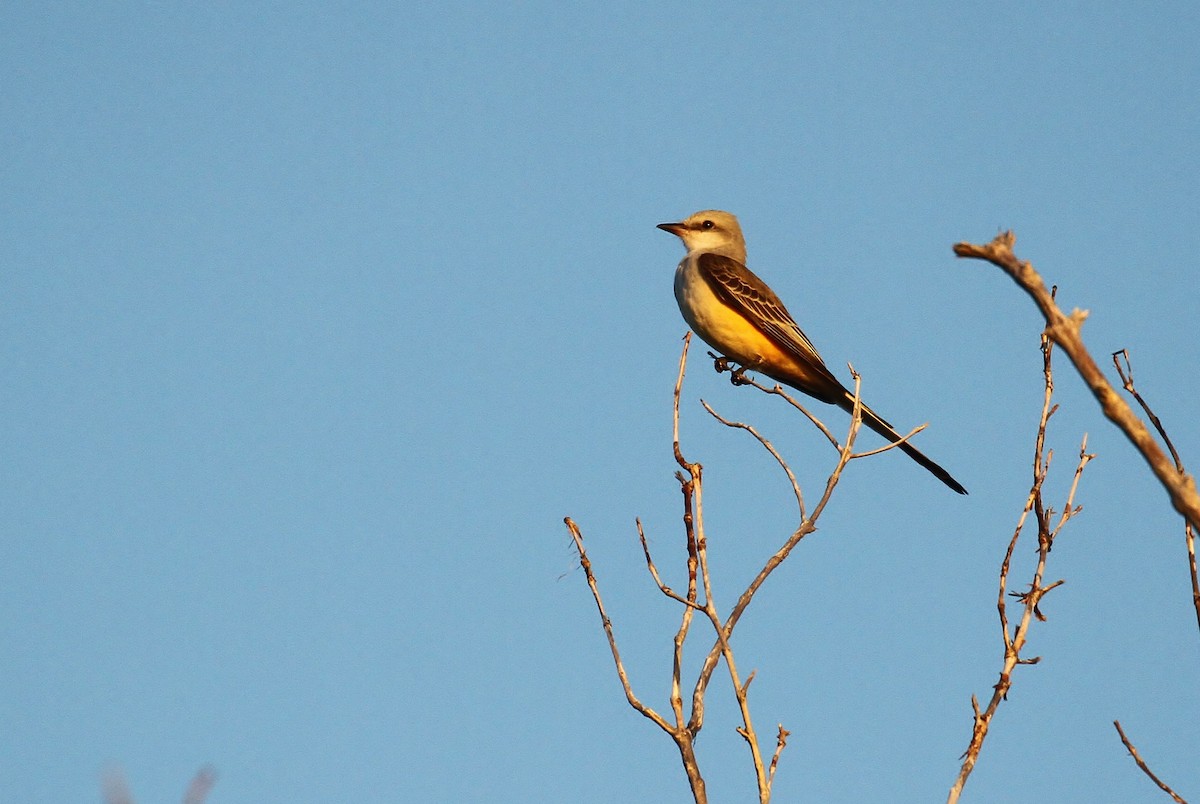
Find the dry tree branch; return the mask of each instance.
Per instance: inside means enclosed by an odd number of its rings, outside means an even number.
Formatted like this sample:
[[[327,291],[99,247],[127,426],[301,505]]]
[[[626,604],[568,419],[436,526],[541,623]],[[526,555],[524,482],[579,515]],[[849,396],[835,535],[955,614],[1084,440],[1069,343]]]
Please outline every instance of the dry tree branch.
[[[703,610],[703,607],[696,603],[694,597],[694,587],[689,586],[689,593],[692,597],[685,597],[680,595],[664,583],[650,553],[648,544],[640,517],[636,521],[636,525],[647,568],[661,593],[686,607]]]
[[[776,748],[772,757],[768,774],[768,785],[772,785],[781,754],[786,745],[790,732],[784,728],[782,724],[778,724],[777,741]]]
[[[695,733],[703,727],[705,692],[718,662],[724,659],[743,721],[738,731],[750,747],[761,803],[769,801],[773,778],[789,732],[780,725],[775,751],[769,763],[765,765],[757,735],[753,727],[748,702],[748,688],[753,675],[744,683],[740,682],[730,642],[734,628],[758,589],[806,535],[816,529],[816,521],[828,503],[846,465],[851,459],[864,456],[853,452],[853,445],[861,424],[860,376],[850,367],[855,383],[854,404],[845,446],[841,445],[824,424],[777,386],[769,389],[744,375],[744,368],[731,370],[729,360],[713,355],[717,371],[732,371],[735,384],[752,385],[766,393],[781,396],[799,410],[823,432],[839,453],[838,461],[826,482],[824,494],[811,514],[807,514],[802,492],[793,472],[774,446],[751,425],[727,420],[702,401],[706,410],[722,424],[749,432],[775,460],[787,477],[798,507],[800,524],[742,593],[723,623],[715,607],[707,561],[706,544],[702,531],[702,506],[698,467],[683,460],[677,449],[677,459],[688,475],[695,499],[698,558],[704,594],[704,609],[716,633],[716,641],[707,656],[693,691],[692,717],[688,727]]]
[[[718,632],[718,638],[707,657],[693,692],[693,702],[702,700],[717,662],[722,642],[730,639],[734,628],[756,593],[770,575],[788,556],[804,537],[816,530],[816,523],[828,503],[845,467],[854,455],[853,445],[861,425],[860,377],[855,373],[854,406],[845,446],[838,446],[839,458],[826,482],[824,493],[811,513],[806,516],[801,508],[801,522],[780,548],[770,557],[756,576],[741,594]],[[752,381],[745,381],[765,392],[782,396],[799,409],[804,409],[777,386],[773,389],[763,387]],[[805,411],[806,415],[828,434],[827,428]],[[767,442],[760,438],[760,442],[767,446]]]
[[[998,588],[997,607],[1004,648],[1002,668],[988,705],[982,712],[976,697],[972,694],[973,732],[957,777],[949,792],[947,804],[955,804],[976,763],[994,716],[1012,685],[1012,673],[1018,665],[1039,663],[1041,657],[1025,658],[1021,656],[1033,619],[1046,620],[1038,605],[1049,591],[1063,584],[1062,580],[1047,585],[1043,583],[1047,561],[1055,539],[1067,521],[1083,509],[1073,503],[1084,466],[1095,456],[1086,453],[1087,435],[1083,437],[1074,476],[1061,514],[1055,523],[1053,510],[1044,506],[1042,489],[1050,468],[1052,453],[1045,450],[1046,428],[1057,407],[1052,405],[1053,377],[1051,360],[1053,344],[1047,335],[1042,335],[1044,393],[1042,410],[1035,440],[1032,485],[1001,564]],[[1038,532],[1037,563],[1027,591],[1007,593],[1009,571],[1017,542],[1031,512],[1036,520]],[[1022,604],[1022,615],[1015,629],[1011,627],[1007,612],[1007,599],[1010,595]]]
[[[731,360],[708,351],[708,355],[714,359],[714,368],[719,373],[728,372],[732,373],[731,382],[736,385],[747,385],[752,386],[767,394],[780,396],[816,426],[835,448],[840,448],[836,438],[823,422],[795,399],[784,391],[781,385],[767,386],[753,378],[745,375],[746,367],[734,369]]]
[[[705,401],[701,399],[701,404],[710,415],[726,426],[737,429],[743,429],[752,435],[773,457],[785,473],[788,479],[799,510],[801,519],[804,520],[805,507],[802,492],[793,472],[790,467],[770,442],[757,431],[753,426],[740,422],[730,421],[719,414]]]
[[[963,242],[953,246],[956,256],[986,260],[1001,268],[1032,298],[1046,321],[1044,335],[1064,350],[1098,402],[1104,415],[1122,431],[1141,455],[1168,494],[1172,505],[1185,520],[1185,536],[1194,608],[1200,626],[1200,590],[1195,553],[1195,529],[1200,526],[1200,497],[1194,476],[1188,474],[1179,455],[1161,422],[1135,388],[1127,349],[1112,353],[1113,363],[1124,389],[1136,400],[1170,453],[1170,459],[1141,419],[1111,385],[1083,344],[1080,328],[1088,313],[1076,309],[1067,317],[1057,305],[1053,290],[1047,291],[1045,284],[1030,263],[1019,260],[1012,251],[1016,236],[1010,231],[1001,234],[985,247]],[[1182,801],[1149,771],[1125,736],[1118,722],[1114,722],[1122,740],[1139,765],[1151,778],[1178,801]]]
[[[719,613],[716,608],[707,558],[707,543],[703,527],[702,468],[700,464],[687,462],[683,457],[678,442],[679,395],[690,336],[688,332],[681,360],[681,368],[675,396],[675,455],[684,472],[677,475],[685,497],[685,526],[688,531],[689,555],[689,583],[694,585],[698,568],[704,595],[704,604],[698,607],[709,620],[718,635],[717,644],[710,655],[715,665],[717,655],[724,658],[742,719],[738,732],[745,740],[750,750],[761,804],[766,804],[770,798],[770,786],[748,704],[748,687],[753,675],[743,683],[740,679],[728,634],[723,632]],[[691,716],[688,721],[687,730],[693,736],[699,733],[703,725],[704,709],[704,696],[693,693]],[[682,703],[680,699],[676,710],[682,723]],[[690,617],[693,610],[690,606],[685,612],[685,617]],[[681,650],[683,641],[678,641],[677,651]],[[673,695],[679,692],[677,685],[673,690]]]
[[[781,548],[771,557],[739,598],[726,621],[724,632],[727,639],[758,588],[804,537],[816,530],[816,522],[827,505],[846,465],[851,460],[876,454],[892,449],[921,431],[925,426],[918,427],[898,441],[875,450],[859,453],[853,451],[854,442],[861,427],[861,376],[850,367],[855,384],[851,420],[845,444],[840,444],[824,425],[778,385],[768,387],[748,378],[741,378],[740,384],[752,385],[765,393],[780,396],[806,415],[828,437],[839,453],[839,460],[827,479],[823,495],[810,515],[806,515],[793,473],[778,455],[774,447],[753,428],[742,423],[728,421],[715,412],[705,402],[705,407],[713,416],[726,425],[748,431],[775,457],[785,471],[797,497],[801,522]],[[701,694],[715,663],[715,655],[710,652],[710,660],[706,665],[698,690]]]
[[[1181,459],[1173,443],[1166,432],[1160,420],[1137,390],[1134,384],[1131,362],[1127,348],[1116,352],[1112,353],[1113,363],[1122,381],[1122,386],[1139,404],[1148,417],[1170,452],[1176,468],[1178,472],[1183,473],[1185,469]]]
[[[809,419],[825,436],[835,450],[841,451],[842,447],[837,439],[823,422],[784,390],[782,385],[767,386],[750,377],[739,375],[736,384],[753,386],[765,394],[779,396]],[[907,442],[927,428],[928,424],[922,424],[893,442],[889,442],[878,448],[862,452],[852,454],[851,459],[870,457],[896,448],[901,444]],[[703,403],[710,414],[728,426],[749,429],[744,424],[727,421],[714,412],[707,404]],[[734,371],[729,368],[728,360],[722,358],[722,367],[717,370]],[[858,379],[858,373],[850,366],[851,375]],[[861,400],[855,402],[861,407]],[[803,509],[800,516],[803,518]]]
[[[598,610],[622,688],[631,707],[657,725],[672,738],[681,754],[681,758],[696,804],[706,804],[707,799],[704,781],[700,773],[694,750],[694,735],[683,726],[681,712],[674,704],[678,697],[678,678],[682,640],[677,638],[672,704],[676,712],[676,722],[672,725],[656,711],[642,702],[633,691],[620,656],[611,621],[606,612],[590,562],[584,547],[582,535],[577,524],[568,516],[564,521],[570,532],[589,586]],[[691,612],[693,608],[687,607],[684,612]]]
[[[674,642],[670,703],[675,723],[670,723],[658,712],[641,701],[633,691],[621,658],[611,621],[606,611],[578,526],[570,517],[564,519],[579,555],[581,565],[598,610],[622,688],[631,707],[656,724],[673,739],[678,749],[696,804],[707,804],[706,786],[698,765],[694,744],[696,733],[685,721],[682,706],[681,680],[683,647],[695,610],[704,610],[697,602],[697,568],[702,536],[698,538],[695,524],[698,519],[692,508],[693,495],[700,485],[700,464],[690,464],[684,459],[679,446],[679,400],[691,333],[685,337],[674,394],[674,451],[676,459],[689,475],[686,479],[678,473],[685,501],[684,517],[688,546],[688,586],[685,596],[681,597],[663,583],[651,556],[641,523],[637,522],[639,536],[650,573],[663,594],[684,604],[681,626],[675,635]]]
[[[1175,509],[1194,527],[1200,527],[1200,497],[1194,477],[1178,469],[1166,455],[1146,426],[1108,381],[1082,342],[1081,327],[1088,313],[1075,309],[1070,316],[1063,313],[1042,279],[1030,263],[1019,260],[1012,251],[1016,236],[1008,230],[984,246],[961,242],[954,245],[954,252],[958,257],[981,259],[992,263],[1003,270],[1031,297],[1046,321],[1045,334],[1065,352],[1097,400],[1104,415],[1122,431],[1143,457],[1168,494]]]
[[[1135,747],[1127,737],[1119,721],[1114,720],[1114,725],[1122,742],[1137,765],[1145,774],[1152,781],[1163,791],[1170,795],[1177,804],[1187,804],[1187,802],[1170,787],[1157,777],[1142,758]]]
[[[1137,401],[1152,423],[1169,450],[1177,470],[1182,475],[1185,469],[1179,454],[1161,422],[1135,387],[1131,363],[1127,349],[1112,353],[1114,365],[1122,381],[1122,386]],[[1193,597],[1193,605],[1196,613],[1198,626],[1200,626],[1200,581],[1198,581],[1195,549],[1194,526],[1185,519],[1185,540],[1188,557],[1189,571]]]
[[[854,403],[848,433],[842,445],[819,420],[778,387],[770,389],[742,376],[743,368],[734,372],[737,383],[754,385],[765,393],[779,395],[813,421],[838,451],[838,460],[826,482],[823,495],[811,513],[806,510],[803,494],[792,470],[771,443],[750,425],[728,421],[703,402],[707,411],[725,425],[747,431],[770,453],[787,477],[799,511],[800,523],[744,590],[724,620],[716,607],[708,559],[703,513],[703,466],[685,459],[680,444],[680,397],[691,337],[690,332],[685,336],[673,398],[673,453],[680,470],[676,474],[683,500],[683,517],[687,546],[687,587],[683,594],[674,590],[663,579],[654,560],[640,519],[635,522],[648,572],[661,594],[683,606],[680,626],[674,638],[670,704],[674,723],[641,701],[633,690],[578,527],[569,517],[564,520],[570,532],[600,617],[625,697],[633,708],[665,731],[677,744],[696,802],[707,802],[705,785],[696,760],[694,741],[704,725],[705,692],[718,662],[725,664],[743,723],[736,730],[749,746],[761,804],[769,802],[774,779],[789,733],[780,723],[773,754],[765,760],[752,719],[747,696],[754,672],[742,681],[730,642],[734,628],[760,586],[807,534],[816,530],[816,522],[827,505],[848,461],[878,452],[855,453],[852,448],[861,425],[860,376],[850,367],[855,381]],[[692,690],[690,715],[685,718],[681,685],[684,642],[697,612],[710,622],[717,639],[707,655]],[[718,370],[730,370],[727,360],[717,359]],[[907,440],[922,428],[918,428],[901,440]]]
[[[578,526],[569,516],[564,521],[573,539],[589,587],[593,595],[611,651],[616,669],[628,702],[637,711],[652,721],[666,732],[671,733],[671,727],[662,716],[639,700],[633,691],[621,658],[611,621],[604,606],[593,570],[585,549],[581,532]]]

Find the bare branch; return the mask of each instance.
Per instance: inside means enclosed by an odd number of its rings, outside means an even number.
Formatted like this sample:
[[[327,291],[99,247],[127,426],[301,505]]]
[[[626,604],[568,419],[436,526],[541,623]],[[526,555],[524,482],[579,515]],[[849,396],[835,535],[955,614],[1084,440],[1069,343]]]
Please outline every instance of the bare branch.
[[[716,608],[707,558],[707,543],[703,527],[703,495],[699,465],[693,465],[690,487],[695,513],[694,519],[695,539],[700,576],[704,597],[703,611],[717,634],[717,643],[709,654],[714,662],[717,655],[724,659],[743,723],[737,731],[745,740],[750,750],[758,787],[760,804],[767,804],[770,796],[766,772],[759,744],[753,727],[747,692],[748,685],[740,682],[734,655],[729,643],[729,634],[723,630],[719,613]],[[693,716],[689,728],[693,723],[698,732],[701,721],[697,719],[697,703],[702,709],[703,695],[697,696],[693,692]]]
[[[569,516],[564,521],[573,539],[589,587],[592,592],[612,654],[614,662],[623,690],[630,705],[665,731],[671,733],[672,729],[662,716],[641,702],[633,692],[617,646],[612,624],[605,609],[579,527]]]
[[[699,730],[704,694],[719,659],[723,659],[728,670],[743,718],[743,725],[738,730],[750,747],[759,787],[760,803],[769,801],[771,783],[782,745],[778,745],[770,767],[765,766],[751,720],[746,695],[749,683],[739,684],[737,670],[729,643],[734,627],[765,580],[807,534],[815,530],[815,522],[827,504],[846,464],[854,457],[853,445],[861,423],[860,376],[850,367],[855,383],[854,401],[849,429],[845,444],[841,446],[828,430],[813,416],[778,387],[769,389],[746,377],[744,367],[733,370],[733,381],[737,384],[753,385],[766,393],[782,396],[817,425],[838,450],[839,459],[827,481],[824,494],[812,514],[806,515],[802,493],[790,468],[770,443],[751,426],[726,420],[704,402],[709,413],[726,425],[747,431],[773,456],[786,473],[797,501],[801,522],[784,544],[766,563],[761,571],[741,595],[723,623],[715,608],[707,564],[705,539],[698,538],[701,575],[705,598],[705,609],[718,637],[707,657],[693,692],[693,714],[690,727]],[[717,371],[729,370],[729,360],[713,355]],[[697,524],[702,522],[699,488],[697,483],[693,492],[696,497]]]
[[[1200,527],[1200,497],[1194,477],[1178,469],[1164,452],[1146,426],[1114,389],[1083,344],[1081,329],[1087,313],[1076,308],[1069,317],[1063,313],[1042,279],[1029,263],[1019,260],[1012,251],[1016,236],[1011,231],[1000,234],[987,245],[981,246],[963,242],[954,245],[954,253],[960,257],[986,260],[1004,270],[1033,300],[1047,323],[1045,334],[1065,352],[1097,400],[1104,415],[1123,432],[1143,457],[1168,494],[1175,509],[1194,527]]]
[[[1185,470],[1181,458],[1161,422],[1135,388],[1131,363],[1127,349],[1113,353],[1114,364],[1122,381],[1123,387],[1137,401],[1152,423],[1170,452],[1177,470],[1182,474]],[[1193,524],[1185,519],[1185,541],[1188,558],[1189,572],[1192,589],[1193,605],[1196,614],[1198,627],[1200,624],[1200,581],[1198,581]]]
[[[720,415],[705,401],[701,399],[701,403],[708,412],[721,423],[732,428],[742,429],[750,433],[772,456],[780,466],[787,476],[797,503],[800,517],[803,521],[805,514],[805,509],[802,492],[793,472],[769,440],[762,436],[753,426],[740,422],[733,422]]]
[[[648,570],[659,589],[665,596],[682,604],[702,611],[703,607],[698,605],[695,601],[681,596],[663,582],[656,566],[651,556],[641,520],[640,518],[635,521]]]
[[[981,711],[977,698],[972,695],[973,724],[972,735],[957,778],[951,788],[947,800],[948,804],[956,803],[977,761],[994,716],[1011,687],[1013,670],[1018,666],[1038,663],[1041,657],[1025,658],[1021,656],[1033,620],[1045,621],[1039,605],[1046,593],[1063,584],[1061,580],[1048,584],[1043,583],[1046,565],[1055,538],[1065,523],[1081,509],[1073,503],[1083,469],[1094,456],[1086,452],[1087,436],[1083,437],[1073,481],[1057,524],[1052,525],[1053,511],[1043,505],[1042,489],[1050,467],[1052,453],[1045,450],[1046,428],[1057,407],[1052,404],[1053,387],[1052,358],[1053,343],[1044,333],[1041,340],[1043,356],[1043,404],[1035,442],[1031,487],[1002,562],[999,577],[997,607],[1004,646],[1002,668],[987,707]],[[1032,512],[1038,527],[1038,545],[1036,566],[1027,591],[1006,594],[1011,563],[1017,542]],[[1010,596],[1016,598],[1023,607],[1020,621],[1015,628],[1011,627],[1007,613],[1007,600]]]
[[[673,453],[680,470],[676,474],[682,498],[687,550],[687,589],[681,594],[665,583],[652,556],[641,520],[635,522],[647,569],[660,593],[683,606],[681,621],[674,639],[670,703],[674,724],[639,699],[633,691],[578,526],[569,517],[564,520],[570,532],[600,617],[622,688],[630,706],[668,733],[677,744],[696,802],[706,802],[705,785],[696,761],[694,742],[704,723],[705,692],[717,664],[725,663],[742,720],[737,732],[747,742],[755,770],[760,804],[768,804],[775,774],[789,733],[779,725],[774,752],[766,762],[753,723],[748,700],[753,672],[742,681],[730,642],[733,630],[759,588],[796,545],[816,528],[816,521],[827,505],[847,463],[859,455],[852,450],[861,425],[860,376],[850,367],[856,384],[851,419],[844,445],[840,444],[819,421],[777,387],[771,390],[744,377],[744,369],[734,370],[734,382],[754,385],[766,393],[782,396],[817,425],[838,451],[838,460],[825,485],[824,493],[811,513],[807,512],[800,486],[788,464],[770,442],[752,426],[727,420],[704,403],[709,413],[727,426],[747,431],[769,452],[787,476],[800,513],[800,524],[744,590],[724,621],[716,606],[711,574],[709,569],[703,510],[703,466],[685,459],[680,442],[680,400],[691,336],[685,335],[673,397]],[[690,717],[685,720],[681,684],[684,644],[697,611],[711,623],[717,638],[705,659],[692,692]],[[727,360],[716,358],[718,370],[729,370]]]
[[[1163,791],[1172,797],[1177,804],[1187,804],[1187,802],[1153,773],[1126,735],[1119,721],[1114,720],[1114,725],[1122,742],[1138,766],[1145,774],[1151,780]]]
[[[778,765],[779,760],[787,742],[790,732],[784,728],[782,724],[778,724],[777,743],[770,765],[768,776],[768,785],[772,784]]]
[[[1159,419],[1136,389],[1134,385],[1131,362],[1127,348],[1112,354],[1114,365],[1122,381],[1123,388],[1138,402],[1169,450],[1177,470],[1182,473],[1186,470],[1177,451]]]
[[[726,358],[708,351],[708,355],[714,359],[714,368],[718,373],[731,372],[731,382],[736,385],[750,385],[767,394],[779,396],[812,422],[825,436],[836,449],[840,449],[838,442],[826,425],[793,397],[786,392],[780,384],[769,386],[763,384],[745,374],[746,367],[732,368],[733,362]]]
[[[845,445],[839,448],[839,460],[827,479],[823,495],[811,513],[802,521],[779,549],[767,561],[763,567],[739,597],[719,632],[717,641],[709,652],[693,693],[693,701],[701,700],[716,666],[722,641],[730,639],[734,628],[758,590],[774,570],[785,560],[804,537],[816,530],[816,523],[828,503],[845,467],[853,455],[853,446],[861,424],[860,379],[855,373],[854,405]],[[761,389],[768,393],[773,393],[767,389]]]
[[[918,426],[905,435],[895,441],[891,441],[880,447],[868,451],[855,453],[851,457],[851,459],[856,459],[868,457],[887,452],[898,447],[900,444],[908,442],[912,438],[927,428],[928,424],[923,424]]]

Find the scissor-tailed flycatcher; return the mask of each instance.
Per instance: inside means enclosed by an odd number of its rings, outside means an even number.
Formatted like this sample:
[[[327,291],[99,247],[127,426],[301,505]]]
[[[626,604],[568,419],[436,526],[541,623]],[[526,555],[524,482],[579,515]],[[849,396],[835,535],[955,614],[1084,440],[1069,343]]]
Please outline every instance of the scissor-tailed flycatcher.
[[[724,211],[708,210],[695,213],[682,222],[658,224],[659,228],[678,236],[689,251],[676,270],[674,288],[679,307],[689,326],[712,347],[746,369],[758,371],[819,400],[852,412],[853,396],[830,371],[775,293],[745,265],[746,253],[744,238],[736,217]],[[897,447],[956,492],[966,494],[967,490],[944,469],[905,441]],[[903,436],[865,404],[861,405],[862,422],[891,442],[898,442]]]

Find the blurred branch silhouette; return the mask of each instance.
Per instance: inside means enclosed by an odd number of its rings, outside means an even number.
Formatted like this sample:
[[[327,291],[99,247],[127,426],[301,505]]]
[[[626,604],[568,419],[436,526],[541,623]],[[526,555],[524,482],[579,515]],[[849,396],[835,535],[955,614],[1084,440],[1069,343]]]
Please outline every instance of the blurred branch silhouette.
[[[105,773],[103,783],[103,789],[105,804],[136,804],[126,781],[123,773],[118,770],[112,770]],[[203,804],[216,781],[216,772],[211,766],[205,766],[200,769],[190,782],[183,799],[183,804]]]

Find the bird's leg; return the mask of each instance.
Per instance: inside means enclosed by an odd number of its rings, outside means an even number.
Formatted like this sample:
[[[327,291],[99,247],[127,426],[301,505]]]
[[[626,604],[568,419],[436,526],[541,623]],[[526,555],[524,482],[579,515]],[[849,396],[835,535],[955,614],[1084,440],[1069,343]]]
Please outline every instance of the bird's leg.
[[[717,373],[723,373],[727,371],[732,371],[731,365],[731,361],[727,358],[711,351],[707,351],[708,356],[714,360],[714,368]]]
[[[710,351],[706,353],[714,360],[714,368],[717,373],[731,372],[731,383],[734,385],[743,385],[750,384],[752,381],[744,376],[746,371],[754,367],[751,366],[740,365],[726,357],[714,353]]]

